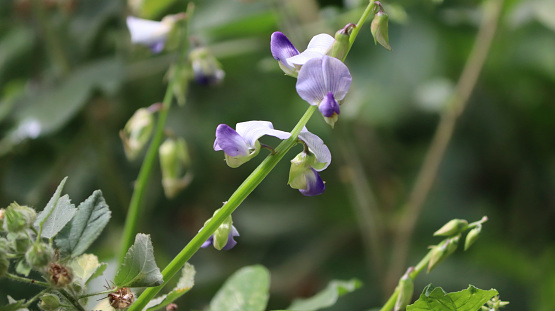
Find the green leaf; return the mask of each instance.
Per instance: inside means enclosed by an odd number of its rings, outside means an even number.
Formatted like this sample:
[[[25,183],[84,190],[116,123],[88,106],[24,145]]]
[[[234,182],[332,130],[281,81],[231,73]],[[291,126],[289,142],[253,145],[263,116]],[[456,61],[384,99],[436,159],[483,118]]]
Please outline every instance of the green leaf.
[[[296,299],[288,308],[288,310],[303,311],[311,311],[318,310],[329,307],[335,304],[340,296],[351,292],[359,288],[362,284],[359,280],[355,279],[344,281],[335,280],[330,282],[326,288],[311,298],[303,299]]]
[[[103,273],[107,266],[105,263],[99,263],[98,259],[95,255],[91,254],[84,254],[72,260],[69,264],[73,271],[74,281],[78,279],[82,285],[88,284],[87,282]]]
[[[149,302],[145,309],[151,311],[159,309],[164,307],[168,305],[178,298],[183,295],[187,292],[193,287],[194,283],[194,277],[196,272],[194,266],[186,263],[184,268],[182,270],[182,275],[178,282],[177,286],[171,291],[168,294],[154,299]]]
[[[0,311],[21,311],[26,310],[28,311],[28,309],[24,307],[25,301],[26,300],[19,300],[17,301],[10,296],[7,296],[8,300],[8,305],[7,305],[0,307]]]
[[[431,284],[426,286],[418,300],[413,304],[408,306],[406,310],[409,311],[475,311],[477,310],[493,297],[499,293],[494,289],[486,290],[482,290],[470,285],[469,288],[461,291],[447,294],[442,288],[438,287],[436,288]]]
[[[152,243],[149,235],[139,233],[136,236],[134,244],[129,248],[122,265],[117,272],[115,278],[115,284],[119,287],[151,287],[160,285],[164,282],[163,277],[155,261]]]
[[[104,199],[100,190],[95,190],[92,195],[79,205],[77,212],[73,218],[62,230],[55,238],[56,245],[59,247],[61,253],[70,255],[72,257],[78,256],[85,252],[90,245],[94,242],[108,222],[111,216],[111,213]]]
[[[47,204],[43,211],[38,214],[36,219],[34,223],[34,227],[40,231],[44,226],[45,223],[53,212],[57,206],[60,196],[66,181],[68,177],[66,176],[60,183],[57,188],[55,192]],[[65,224],[60,228],[61,230]]]
[[[60,197],[53,208],[49,212],[45,209],[43,212],[39,213],[38,217],[42,217],[44,213],[45,217],[42,227],[41,237],[48,238],[52,238],[62,230],[65,226],[74,216],[77,210],[70,200],[68,195],[63,195],[65,196]]]
[[[234,273],[223,285],[212,300],[210,304],[209,311],[264,311],[266,307],[269,294],[268,294],[270,279],[269,271],[263,266],[256,265],[242,268]]]

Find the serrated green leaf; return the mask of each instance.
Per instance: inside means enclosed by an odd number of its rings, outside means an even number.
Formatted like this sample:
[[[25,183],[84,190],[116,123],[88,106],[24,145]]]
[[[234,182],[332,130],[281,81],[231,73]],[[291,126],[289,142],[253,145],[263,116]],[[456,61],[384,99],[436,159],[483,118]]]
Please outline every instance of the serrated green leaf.
[[[355,279],[344,281],[335,280],[330,282],[326,288],[311,298],[303,299],[296,299],[288,308],[288,310],[303,311],[314,311],[329,307],[335,304],[340,296],[351,292],[359,288],[362,284],[359,280]]]
[[[119,287],[151,287],[161,285],[163,282],[163,277],[155,261],[152,243],[149,235],[143,234],[137,234],[134,243],[129,249],[125,257],[122,265],[117,272],[115,278],[115,284]]]
[[[168,294],[154,299],[149,302],[144,310],[150,311],[157,310],[164,307],[168,305],[178,298],[182,296],[192,288],[194,284],[194,277],[196,272],[194,266],[187,263],[182,270],[182,275],[178,282],[177,286],[171,291]]]
[[[64,195],[58,199],[57,203],[53,210],[48,217],[43,224],[43,228],[42,230],[41,237],[48,238],[52,238],[61,231],[64,227],[74,216],[77,210],[70,200],[68,195]],[[42,211],[38,216],[40,217],[43,213]]]
[[[66,176],[60,183],[52,197],[50,199],[45,208],[38,214],[36,219],[34,223],[34,227],[39,231],[44,230],[44,226],[56,208],[58,204],[62,190],[68,177]],[[52,228],[49,228],[49,232],[53,230]],[[65,222],[60,229],[61,230],[65,224]],[[53,224],[48,225],[51,227]]]
[[[25,258],[21,258],[23,259],[20,259],[16,266],[16,272],[19,274],[26,276],[28,276],[32,268]]]
[[[19,300],[17,301],[10,296],[7,296],[8,300],[8,305],[7,305],[0,307],[0,311],[21,311],[25,310],[28,311],[28,309],[24,307],[25,301],[26,300]]]
[[[209,311],[261,311],[265,310],[267,303],[269,294],[268,294],[270,278],[268,270],[262,266],[256,265],[242,268],[234,273],[223,285],[212,300],[210,304]]]
[[[406,310],[409,311],[476,311],[490,299],[499,293],[495,289],[487,290],[482,290],[470,285],[469,288],[461,291],[447,294],[442,288],[438,287],[436,288],[431,284],[426,287],[418,300],[413,304],[408,306]]]
[[[74,278],[74,282],[77,278],[83,286],[94,277],[101,275],[106,268],[106,263],[100,263],[95,255],[91,254],[84,254],[72,260],[69,264],[73,271]]]
[[[72,257],[78,256],[85,252],[90,245],[94,242],[108,222],[111,216],[111,213],[104,199],[100,190],[96,190],[90,197],[80,204],[74,217],[61,231],[55,238],[55,242],[62,254],[66,254]]]

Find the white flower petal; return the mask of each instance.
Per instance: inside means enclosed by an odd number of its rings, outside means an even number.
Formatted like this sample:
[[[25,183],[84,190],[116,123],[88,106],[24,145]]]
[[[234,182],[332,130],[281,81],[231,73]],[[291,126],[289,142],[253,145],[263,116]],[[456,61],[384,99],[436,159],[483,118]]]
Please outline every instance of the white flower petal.
[[[272,123],[268,121],[247,121],[247,122],[236,123],[236,130],[239,135],[249,144],[251,148],[254,148],[256,142],[261,136],[268,135],[276,137],[282,139],[286,139],[290,137],[290,133],[274,129]]]
[[[303,65],[309,60],[313,58],[320,58],[326,53],[333,43],[335,39],[331,36],[327,34],[320,34],[313,37],[309,43],[307,49],[301,53],[292,57],[286,59],[287,63],[292,64],[299,65]]]
[[[322,171],[326,169],[330,165],[332,156],[330,150],[318,136],[310,132],[304,127],[299,135],[299,139],[303,140],[309,148],[310,151],[316,156],[316,160],[320,163],[325,163],[324,167],[320,169],[315,169],[318,171]]]
[[[142,19],[133,16],[129,16],[127,19],[127,25],[129,29],[131,35],[131,39],[133,43],[137,43],[146,45],[150,45],[165,40],[168,34],[171,30],[171,23],[160,22]]]

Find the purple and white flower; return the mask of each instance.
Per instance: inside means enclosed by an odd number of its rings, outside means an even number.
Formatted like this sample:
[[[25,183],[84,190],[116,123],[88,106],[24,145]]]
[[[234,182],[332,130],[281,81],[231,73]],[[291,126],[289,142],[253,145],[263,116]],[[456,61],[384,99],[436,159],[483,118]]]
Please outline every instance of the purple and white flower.
[[[229,250],[233,248],[237,243],[238,242],[234,240],[234,237],[240,236],[236,228],[232,225],[230,230],[229,231],[227,242],[221,249],[225,250]],[[210,246],[210,245],[214,245],[216,248],[215,244],[214,235],[211,235],[201,246],[201,248],[206,248]]]
[[[149,46],[153,53],[158,53],[162,51],[168,36],[171,31],[174,24],[175,20],[172,16],[165,17],[161,22],[143,19],[131,16],[127,17],[127,25],[130,32],[132,43]]]
[[[225,159],[228,165],[233,168],[238,167],[254,157],[259,153],[261,146],[257,139],[265,135],[273,136],[282,139],[286,139],[290,137],[290,133],[274,129],[272,123],[267,121],[250,121],[246,122],[236,123],[236,130],[225,124],[219,124],[216,130],[216,138],[213,147],[215,151],[223,150],[225,154]]]
[[[296,156],[291,162],[292,163],[288,183],[292,188],[297,189],[305,196],[315,196],[323,193],[325,189],[325,185],[318,172],[327,168],[331,162],[331,154],[328,147],[324,143],[318,136],[309,132],[304,128],[302,132],[299,135],[299,139],[302,140],[305,146],[305,150]]]
[[[302,67],[299,72],[296,87],[297,91],[301,98],[308,102],[311,105],[317,106],[324,117],[327,123],[333,127],[338,118],[340,111],[340,101],[343,100],[349,89],[351,84],[352,78],[346,65],[341,61],[333,57],[324,55],[322,58],[313,58],[307,61]]]
[[[288,38],[282,32],[274,32],[271,37],[271,49],[272,55],[279,63],[280,68],[288,75],[296,77],[300,68],[309,60],[315,58],[321,58],[331,47],[335,39],[331,36],[327,34],[320,34],[313,37],[309,43],[307,49],[301,53],[297,50]]]

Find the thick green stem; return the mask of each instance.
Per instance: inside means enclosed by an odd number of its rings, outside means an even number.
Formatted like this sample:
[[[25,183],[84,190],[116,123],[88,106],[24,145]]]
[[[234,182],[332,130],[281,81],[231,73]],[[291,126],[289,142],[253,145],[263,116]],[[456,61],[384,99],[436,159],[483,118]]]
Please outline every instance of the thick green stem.
[[[163,287],[172,277],[176,275],[189,259],[198,251],[200,247],[215,231],[221,224],[264,179],[291,148],[297,143],[297,138],[300,132],[317,108],[317,106],[310,106],[303,116],[291,132],[291,137],[281,143],[276,149],[276,154],[270,154],[265,159],[247,178],[232,195],[222,208],[213,216],[203,228],[167,266],[162,272],[164,279],[164,284],[160,286],[146,289],[137,300],[130,308],[129,311],[133,311],[142,310],[146,305]]]

